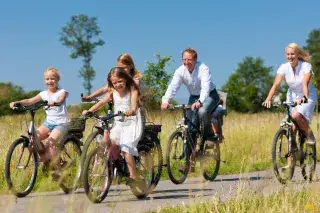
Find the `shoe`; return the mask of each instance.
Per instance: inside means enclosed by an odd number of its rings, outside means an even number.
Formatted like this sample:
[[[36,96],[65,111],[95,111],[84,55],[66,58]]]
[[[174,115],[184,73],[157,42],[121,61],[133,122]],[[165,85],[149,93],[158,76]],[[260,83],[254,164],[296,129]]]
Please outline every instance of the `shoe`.
[[[215,142],[211,141],[207,141],[205,142],[206,146],[205,148],[208,149],[213,149],[215,146]]]
[[[134,187],[139,185],[141,184],[145,184],[145,181],[142,179],[136,178],[138,179],[130,178],[131,177],[127,178],[126,182],[126,186],[127,185],[131,187]]]
[[[42,168],[42,172],[45,177],[48,177],[49,175],[49,173],[51,165],[51,161],[49,160],[45,162],[44,161]]]
[[[60,177],[60,174],[58,172],[54,171],[53,172],[51,175],[53,181],[59,181]]]
[[[281,172],[286,172],[286,169],[287,171],[290,167],[291,166],[287,165],[281,168]]]

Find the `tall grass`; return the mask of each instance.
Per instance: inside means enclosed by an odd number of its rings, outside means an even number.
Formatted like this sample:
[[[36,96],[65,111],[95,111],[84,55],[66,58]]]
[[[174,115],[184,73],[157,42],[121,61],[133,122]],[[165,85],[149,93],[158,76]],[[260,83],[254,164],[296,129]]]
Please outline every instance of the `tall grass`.
[[[271,168],[271,148],[273,136],[279,127],[280,120],[282,119],[283,113],[269,113],[247,114],[242,114],[231,112],[224,118],[223,132],[225,140],[221,146],[221,159],[227,162],[220,166],[219,174],[228,174],[263,170]],[[25,134],[27,126],[25,121],[25,117],[21,115],[9,116],[0,117],[0,170],[2,175],[0,175],[0,192],[7,193],[7,188],[4,179],[4,163],[7,152],[11,143],[22,134]],[[171,133],[175,130],[177,124],[181,118],[181,112],[176,111],[174,112],[149,112],[146,119],[157,124],[162,124],[162,131],[160,135],[161,143],[163,151],[163,156],[165,156],[167,143]],[[53,190],[58,189],[58,185],[54,183],[48,178],[44,178],[40,171],[36,184],[35,190]],[[90,120],[87,124],[83,139],[83,142],[91,132],[94,123]],[[36,126],[40,125],[44,118],[43,112],[36,115]],[[316,132],[316,118],[311,128]],[[164,169],[162,178],[167,178],[166,170]],[[79,112],[73,112],[72,115],[79,115]],[[199,175],[199,170],[193,175]]]
[[[210,201],[202,202],[188,206],[181,205],[173,207],[164,208],[157,211],[157,213],[227,213],[246,213],[261,212],[276,213],[280,212],[293,213],[300,212],[311,213],[320,212],[320,203],[318,199],[320,193],[317,189],[313,187],[312,189],[306,189],[299,191],[292,189],[284,189],[267,196],[263,196],[256,193],[256,192],[243,189],[238,190],[235,197],[224,203],[220,201],[218,197],[213,197]]]

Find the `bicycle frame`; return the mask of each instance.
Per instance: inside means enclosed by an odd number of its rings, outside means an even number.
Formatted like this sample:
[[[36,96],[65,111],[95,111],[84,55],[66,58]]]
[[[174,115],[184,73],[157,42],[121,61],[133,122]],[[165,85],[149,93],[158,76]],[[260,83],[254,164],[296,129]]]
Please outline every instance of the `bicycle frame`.
[[[200,148],[199,150],[203,150],[203,148],[204,144],[202,139],[203,137],[201,132],[198,126],[191,121],[187,116],[187,110],[190,110],[190,107],[185,105],[177,105],[173,108],[182,109],[182,114],[183,116],[181,122],[178,124],[177,129],[178,130],[180,129],[183,134],[184,146],[184,150],[183,154],[187,154],[189,157],[190,153],[196,149],[196,144],[197,136],[194,141],[194,139],[192,136],[192,134],[189,128],[189,124],[190,125],[193,127],[193,131],[195,131],[195,134],[200,136],[201,138],[201,143],[199,144]],[[188,145],[189,149],[185,149]],[[176,153],[176,150],[174,150],[174,153]],[[188,161],[191,159],[187,158]],[[190,150],[191,152],[187,152]],[[179,156],[182,157],[183,159],[183,156]]]

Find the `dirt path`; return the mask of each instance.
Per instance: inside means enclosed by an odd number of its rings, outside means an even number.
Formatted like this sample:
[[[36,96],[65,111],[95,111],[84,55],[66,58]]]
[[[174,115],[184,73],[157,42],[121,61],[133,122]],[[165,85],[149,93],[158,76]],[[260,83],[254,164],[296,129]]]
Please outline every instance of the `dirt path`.
[[[61,191],[41,193],[32,193],[26,197],[17,199],[12,196],[0,196],[0,206],[1,212],[13,212],[17,213],[28,212],[39,212],[43,213],[50,212],[139,212],[150,210],[156,210],[161,207],[172,206],[182,204],[188,205],[193,203],[212,199],[214,196],[223,201],[234,196],[240,188],[244,188],[252,190],[263,195],[267,195],[286,186],[277,183],[272,170],[267,171],[257,172],[238,175],[219,175],[215,181],[211,182],[206,182],[199,178],[189,178],[185,183],[178,185],[173,184],[170,180],[166,181],[161,181],[153,193],[149,195],[147,199],[143,200],[139,200],[135,198],[128,187],[124,185],[120,186],[120,190],[112,190],[106,199],[100,204],[92,204],[87,198],[82,188],[78,189],[73,195],[66,195]],[[302,177],[300,171],[296,168],[294,180],[290,185],[296,188],[302,188]],[[320,183],[318,179],[314,186],[320,189]],[[316,174],[320,174],[320,166],[318,165]]]

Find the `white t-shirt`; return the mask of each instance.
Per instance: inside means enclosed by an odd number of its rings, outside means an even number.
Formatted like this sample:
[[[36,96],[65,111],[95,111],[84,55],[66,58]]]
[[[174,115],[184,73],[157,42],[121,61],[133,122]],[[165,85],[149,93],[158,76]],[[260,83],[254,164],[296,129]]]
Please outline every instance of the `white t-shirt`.
[[[287,101],[294,101],[298,98],[302,98],[303,96],[303,89],[302,84],[305,73],[306,74],[311,72],[313,76],[313,74],[312,67],[310,63],[302,61],[299,61],[294,75],[294,73],[292,67],[289,62],[286,63],[281,65],[277,71],[277,74],[283,75],[287,84],[289,88],[287,94]],[[313,100],[313,101],[317,100],[316,95],[316,90],[310,81],[309,86],[309,99]]]
[[[47,116],[46,121],[53,124],[64,124],[68,122],[68,116],[66,104],[66,100],[64,103],[59,106],[57,106],[49,107],[46,111],[45,109]],[[66,92],[68,97],[68,92],[64,89],[60,89],[54,93],[49,95],[47,90],[39,93],[40,96],[43,101],[53,102],[57,102],[59,98],[63,92]]]

